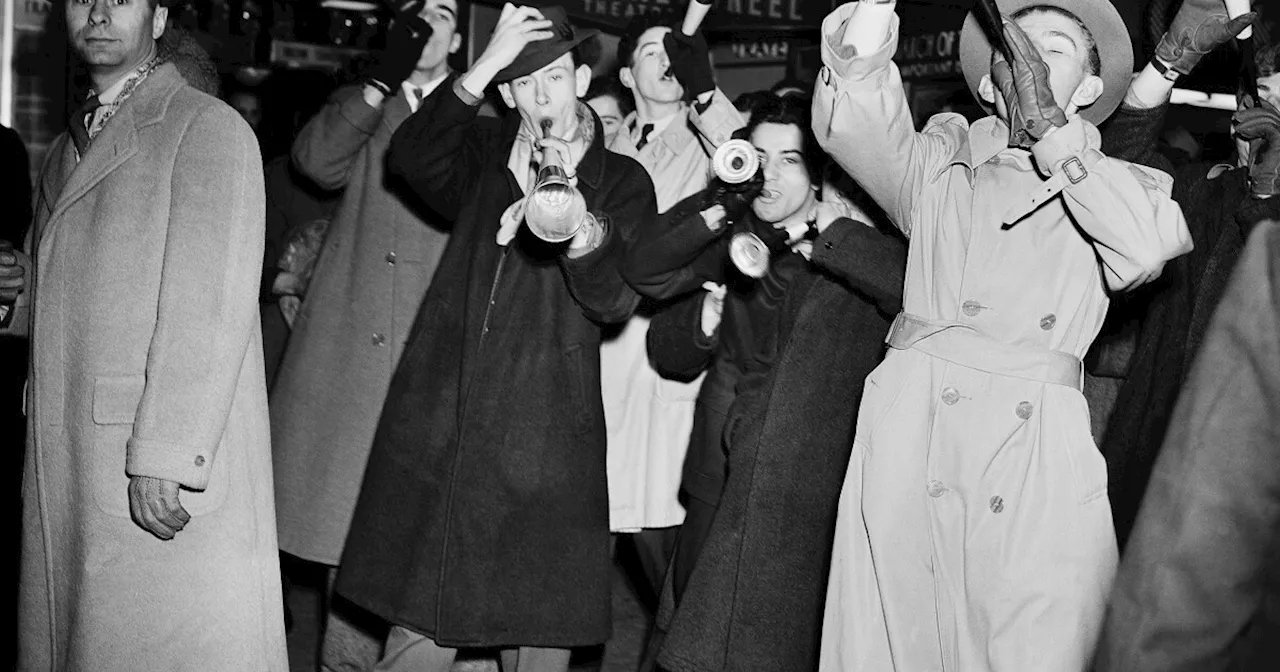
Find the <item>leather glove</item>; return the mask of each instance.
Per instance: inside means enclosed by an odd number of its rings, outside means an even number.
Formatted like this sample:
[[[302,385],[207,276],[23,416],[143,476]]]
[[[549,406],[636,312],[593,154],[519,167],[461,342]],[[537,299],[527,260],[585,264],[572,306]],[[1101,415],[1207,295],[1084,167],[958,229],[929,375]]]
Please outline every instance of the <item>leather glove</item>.
[[[746,213],[755,199],[760,195],[764,184],[761,174],[758,173],[750,179],[741,183],[733,184],[725,182],[714,176],[704,192],[704,201],[701,209],[705,210],[715,205],[720,205],[725,208],[725,220],[731,224],[740,220]]]
[[[1250,141],[1250,185],[1252,193],[1255,197],[1264,198],[1280,195],[1280,111],[1265,101],[1261,101],[1235,113],[1233,120],[1236,135],[1242,139]]]
[[[414,71],[422,55],[422,51],[433,32],[432,27],[418,15],[423,2],[406,3],[404,11],[397,15],[388,34],[385,47],[367,74],[368,78],[378,81],[385,85],[394,93]]]
[[[1155,56],[1161,61],[1169,65],[1171,69],[1183,75],[1189,74],[1203,56],[1219,46],[1229,41],[1250,25],[1257,14],[1249,12],[1234,19],[1229,19],[1224,0],[1184,0],[1167,32],[1163,35],[1155,51]]]
[[[1008,110],[1010,132],[1010,146],[1029,148],[1052,128],[1065,126],[1067,122],[1066,114],[1056,103],[1050,83],[1050,71],[1022,29],[1012,22],[1005,21],[1004,33],[1014,60],[1011,64],[996,50],[991,73],[993,82],[1001,92]]]
[[[672,73],[685,90],[692,99],[715,89],[715,82],[710,60],[708,45],[700,30],[693,37],[685,36],[677,26],[664,37],[664,46],[669,58]]]
[[[154,477],[132,476],[128,486],[128,492],[132,517],[136,524],[162,540],[171,540],[192,518],[179,501],[179,483]]]

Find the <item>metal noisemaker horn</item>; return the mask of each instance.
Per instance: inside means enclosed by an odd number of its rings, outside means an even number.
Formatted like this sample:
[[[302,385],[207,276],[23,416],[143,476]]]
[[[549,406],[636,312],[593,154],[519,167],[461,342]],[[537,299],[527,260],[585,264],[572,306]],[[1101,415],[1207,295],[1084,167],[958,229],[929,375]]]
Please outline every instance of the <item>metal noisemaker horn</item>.
[[[719,179],[728,184],[740,184],[749,180],[758,173],[760,165],[759,157],[755,148],[748,141],[740,139],[731,139],[721,144],[716,150],[712,159],[713,170]]]
[[[566,241],[572,238],[582,226],[587,213],[585,201],[580,191],[572,185],[563,168],[562,160],[558,152],[550,148],[544,148],[542,160],[534,187],[529,192],[524,221],[532,233],[544,241],[555,243]],[[539,123],[544,137],[550,137],[551,119],[544,119]]]

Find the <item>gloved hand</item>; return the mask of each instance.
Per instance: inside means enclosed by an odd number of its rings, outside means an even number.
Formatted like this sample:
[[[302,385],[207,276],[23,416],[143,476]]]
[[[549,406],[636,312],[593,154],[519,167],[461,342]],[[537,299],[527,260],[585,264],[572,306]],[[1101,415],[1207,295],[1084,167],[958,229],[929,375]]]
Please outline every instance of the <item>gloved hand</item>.
[[[25,271],[20,259],[19,253],[15,251],[12,244],[7,240],[0,240],[0,302],[14,302],[25,289]]]
[[[1235,37],[1249,25],[1257,14],[1250,12],[1233,19],[1229,18],[1224,0],[1184,0],[1168,31],[1163,35],[1155,51],[1155,56],[1175,71],[1184,75],[1189,74],[1204,55]]]
[[[1050,71],[1023,30],[1010,20],[1004,23],[1004,33],[1015,61],[1011,64],[996,50],[991,72],[993,82],[1002,94],[1009,114],[1010,146],[1029,148],[1053,128],[1065,126],[1067,122],[1065,113],[1056,102],[1050,84]]]
[[[724,208],[726,221],[732,224],[742,218],[763,189],[763,178],[759,172],[754,176],[745,182],[734,184],[725,182],[717,177],[713,177],[704,191],[704,199],[702,211],[715,205],[720,205]]]
[[[1249,166],[1251,191],[1255,197],[1266,198],[1280,194],[1280,111],[1265,101],[1260,101],[1235,113],[1233,120],[1236,135],[1241,138],[1250,141],[1251,146]]]
[[[395,18],[387,37],[386,45],[367,74],[368,78],[376,80],[386,85],[394,93],[413,72],[421,58],[423,49],[433,33],[432,27],[419,16],[424,0],[404,4],[401,11]]]
[[[709,47],[700,30],[692,37],[684,35],[678,26],[664,37],[664,46],[669,58],[672,73],[685,89],[686,94],[694,98],[715,89],[715,82],[709,55]]]
[[[182,506],[179,500],[179,483],[158,478],[142,476],[134,476],[129,480],[128,491],[132,519],[141,527],[162,540],[171,540],[190,520],[190,515]]]

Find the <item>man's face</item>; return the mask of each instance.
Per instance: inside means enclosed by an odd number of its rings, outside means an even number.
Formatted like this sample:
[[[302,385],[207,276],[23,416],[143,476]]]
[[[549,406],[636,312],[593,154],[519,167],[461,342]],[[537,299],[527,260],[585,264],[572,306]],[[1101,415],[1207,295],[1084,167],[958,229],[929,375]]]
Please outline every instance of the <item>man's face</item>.
[[[449,55],[457,52],[461,44],[461,37],[457,32],[457,0],[428,0],[418,15],[434,29],[432,35],[424,47],[419,61],[416,70],[431,70],[443,63]]]
[[[815,191],[804,160],[802,131],[794,125],[769,123],[765,122],[756,127],[749,140],[758,152],[764,177],[764,186],[760,196],[753,201],[752,210],[762,222],[779,225],[811,207]]]
[[[587,104],[593,109],[601,121],[605,136],[605,145],[609,146],[622,124],[623,116],[617,100],[611,95],[602,95],[588,100]]]
[[[673,76],[669,75],[670,60],[663,43],[664,36],[672,31],[667,27],[655,27],[647,30],[642,34],[632,55],[633,63],[630,67],[623,67],[620,73],[620,79],[625,86],[633,91],[636,96],[654,102],[676,102],[682,100],[684,95],[683,87]]]
[[[1033,11],[1016,19],[1015,23],[1021,28],[1049,70],[1049,82],[1056,104],[1065,111],[1072,112],[1095,101],[1102,93],[1101,80],[1089,74],[1089,38],[1076,21],[1057,13],[1044,11]],[[1008,120],[1008,106],[1001,93],[993,85],[987,93],[988,75],[979,93],[990,102],[994,102],[998,116]],[[1082,86],[1091,80],[1090,86]]]
[[[122,75],[138,65],[153,52],[155,40],[163,33],[168,9],[160,7],[153,10],[147,0],[67,0],[66,11],[69,39],[74,49],[95,76],[110,78],[117,75]]]
[[[576,107],[579,97],[585,94],[590,82],[591,68],[583,64],[575,68],[571,54],[566,54],[535,72],[499,86],[499,91],[507,105],[517,111],[529,129],[538,130],[542,119],[552,119],[552,135],[564,138],[572,120],[576,118]]]
[[[251,128],[257,131],[261,122],[262,116],[262,111],[260,102],[257,96],[248,93],[240,92],[231,96],[229,103],[245,120]]]
[[[1257,86],[1259,97],[1275,107],[1280,108],[1280,73],[1276,73],[1268,76],[1258,78],[1257,82]]]

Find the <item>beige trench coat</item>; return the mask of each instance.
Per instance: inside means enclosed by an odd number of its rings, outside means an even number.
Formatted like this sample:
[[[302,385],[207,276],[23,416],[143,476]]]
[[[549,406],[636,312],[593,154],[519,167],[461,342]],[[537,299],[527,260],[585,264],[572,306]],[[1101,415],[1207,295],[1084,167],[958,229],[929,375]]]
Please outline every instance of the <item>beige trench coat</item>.
[[[19,669],[29,672],[254,671],[282,672],[287,669],[273,506],[266,398],[257,302],[264,231],[262,168],[255,137],[232,108],[187,86],[171,64],[154,71],[110,119],[79,162],[66,133],[53,142],[36,194],[32,342],[27,451],[24,470]],[[131,521],[127,487],[130,474],[164,478],[184,485],[179,498],[193,519],[172,541],[161,541]]]
[[[837,53],[853,2],[832,13],[823,24],[823,68],[814,99],[813,128],[821,144],[880,204],[910,239],[903,300],[904,310],[891,333],[889,354],[868,377],[857,420],[854,450],[841,494],[821,644],[822,671],[961,670],[1076,672],[1087,668],[1118,559],[1106,492],[1106,467],[1090,436],[1088,407],[1080,390],[1081,358],[1098,332],[1108,307],[1108,290],[1120,291],[1157,276],[1166,261],[1192,249],[1190,238],[1167,175],[1102,156],[1098,131],[1078,116],[1037,143],[1031,152],[1007,149],[1008,127],[993,116],[970,125],[958,114],[938,115],[915,134],[898,71],[890,60],[897,41],[897,17],[880,49],[859,56]]]

